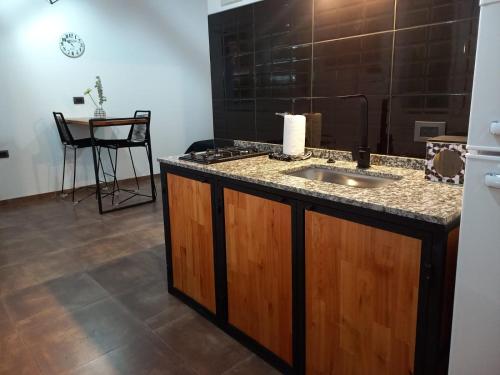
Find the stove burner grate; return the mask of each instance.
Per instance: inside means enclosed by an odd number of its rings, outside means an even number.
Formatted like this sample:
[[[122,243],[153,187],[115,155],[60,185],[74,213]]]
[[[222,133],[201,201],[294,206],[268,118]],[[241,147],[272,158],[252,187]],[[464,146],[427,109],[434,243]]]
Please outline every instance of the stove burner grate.
[[[230,147],[210,149],[202,152],[192,152],[183,156],[178,159],[182,160],[191,161],[196,163],[205,164],[211,164],[234,160],[236,160],[264,155],[266,155],[269,153],[260,151],[255,148]]]

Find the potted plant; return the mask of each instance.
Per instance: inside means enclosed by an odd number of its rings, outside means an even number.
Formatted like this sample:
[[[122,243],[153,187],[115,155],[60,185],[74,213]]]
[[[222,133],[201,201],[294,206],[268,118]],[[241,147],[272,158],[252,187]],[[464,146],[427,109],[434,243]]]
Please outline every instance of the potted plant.
[[[94,86],[97,90],[98,99],[98,103],[96,102],[91,93],[93,90],[90,88],[84,91],[84,95],[88,95],[89,96],[96,107],[96,109],[94,113],[94,117],[97,118],[106,118],[106,113],[103,108],[103,103],[107,101],[107,98],[104,96],[103,91],[102,82],[100,76],[97,76],[95,86]]]

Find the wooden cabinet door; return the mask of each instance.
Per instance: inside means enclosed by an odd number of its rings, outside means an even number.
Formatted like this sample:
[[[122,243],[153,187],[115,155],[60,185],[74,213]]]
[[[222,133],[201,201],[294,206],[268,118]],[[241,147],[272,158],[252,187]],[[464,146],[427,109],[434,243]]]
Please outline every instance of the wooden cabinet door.
[[[173,283],[175,287],[211,311],[215,313],[216,309],[215,294],[214,262],[211,185],[206,183],[168,173],[167,179],[172,261]]]
[[[245,333],[288,363],[292,364],[292,246],[291,207],[285,204],[225,188],[224,193],[227,272],[228,292],[228,317],[229,323]]]
[[[310,211],[306,211],[305,217],[306,285],[306,361],[307,375],[325,374],[332,375],[379,375],[383,374],[406,375],[413,373],[416,332],[421,246],[420,240]]]

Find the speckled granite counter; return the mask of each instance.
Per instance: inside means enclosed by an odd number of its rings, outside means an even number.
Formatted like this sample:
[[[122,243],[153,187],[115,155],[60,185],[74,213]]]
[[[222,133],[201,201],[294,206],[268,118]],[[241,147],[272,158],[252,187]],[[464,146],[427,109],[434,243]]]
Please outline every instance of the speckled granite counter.
[[[356,170],[356,164],[348,161],[338,161],[334,164],[328,164],[325,159],[313,158],[305,161],[295,162],[287,162],[272,160],[265,156],[252,158],[209,165],[196,164],[191,162],[178,160],[178,156],[158,158],[159,162],[253,183],[324,199],[416,219],[432,223],[448,225],[460,216],[462,200],[462,187],[426,181],[422,170],[409,169],[377,165],[372,166],[367,172]],[[287,175],[283,173],[307,166],[317,166],[372,175],[389,175],[401,178],[381,188],[359,188],[312,180]]]

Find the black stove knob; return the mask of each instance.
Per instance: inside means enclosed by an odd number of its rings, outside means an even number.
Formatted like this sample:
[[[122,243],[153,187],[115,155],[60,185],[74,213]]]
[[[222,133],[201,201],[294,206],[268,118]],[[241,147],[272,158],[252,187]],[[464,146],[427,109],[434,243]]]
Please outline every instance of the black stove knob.
[[[190,157],[194,159],[196,156],[197,155],[196,152],[193,151],[189,153]]]

